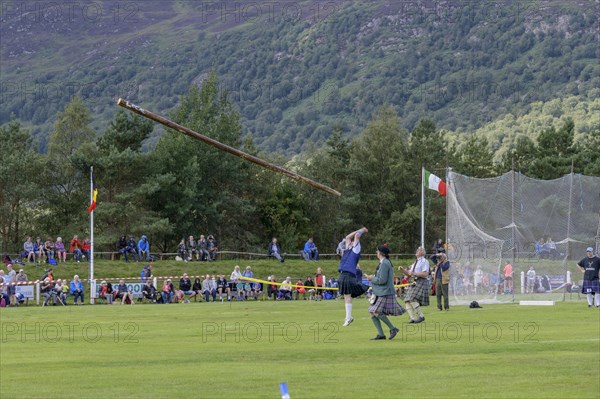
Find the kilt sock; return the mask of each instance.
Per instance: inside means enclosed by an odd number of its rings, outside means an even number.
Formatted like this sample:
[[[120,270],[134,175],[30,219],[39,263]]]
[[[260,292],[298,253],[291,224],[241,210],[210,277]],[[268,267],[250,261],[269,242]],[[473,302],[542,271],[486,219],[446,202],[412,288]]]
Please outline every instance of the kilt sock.
[[[588,305],[591,306],[595,305],[594,304],[594,295],[590,293],[588,293],[587,296]]]
[[[383,336],[385,335],[382,328],[381,323],[378,317],[376,316],[372,316],[371,319],[377,330],[377,332],[379,336]]]
[[[395,327],[391,322],[387,316],[388,315],[381,314],[377,317],[382,321],[388,326],[390,330],[393,330]]]
[[[418,318],[416,317],[415,316],[415,312],[413,307],[412,302],[406,302],[406,308],[408,313],[411,320],[415,320]]]
[[[423,318],[424,316],[420,308],[420,306],[418,302],[414,302],[413,305],[415,313],[417,314],[419,318]]]

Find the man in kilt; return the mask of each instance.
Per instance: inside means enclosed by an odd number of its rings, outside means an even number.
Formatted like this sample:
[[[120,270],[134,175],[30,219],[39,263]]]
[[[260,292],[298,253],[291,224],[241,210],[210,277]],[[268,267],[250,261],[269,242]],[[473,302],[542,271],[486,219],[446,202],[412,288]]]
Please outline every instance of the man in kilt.
[[[592,247],[588,247],[586,251],[588,256],[577,263],[578,266],[584,274],[582,289],[582,293],[587,294],[588,307],[594,306],[594,296],[595,298],[595,306],[600,308],[600,259],[594,255]]]
[[[425,318],[420,307],[429,305],[429,292],[430,288],[428,279],[430,266],[428,261],[425,257],[426,253],[424,247],[419,247],[416,251],[416,260],[411,267],[407,270],[400,266],[399,270],[409,277],[413,277],[415,285],[409,286],[404,299],[406,304],[406,309],[408,312],[411,319],[410,323],[419,323],[424,322]]]
[[[346,315],[343,326],[347,326],[354,321],[352,314],[352,298],[358,297],[367,291],[368,287],[357,281],[356,276],[356,267],[359,261],[361,250],[360,239],[361,235],[367,232],[367,228],[364,227],[345,236],[345,244],[346,248],[343,252],[338,269],[340,273],[338,284],[339,293],[344,296]]]
[[[387,315],[396,316],[401,315],[407,311],[396,301],[394,282],[394,274],[392,265],[389,259],[389,249],[386,243],[378,247],[376,254],[380,262],[375,272],[375,275],[366,275],[367,279],[371,281],[372,289],[372,293],[375,299],[369,309],[371,315],[371,319],[377,330],[378,335],[370,340],[386,340],[381,324],[382,320],[390,329],[389,339],[391,340],[396,336],[399,331],[388,318]]]

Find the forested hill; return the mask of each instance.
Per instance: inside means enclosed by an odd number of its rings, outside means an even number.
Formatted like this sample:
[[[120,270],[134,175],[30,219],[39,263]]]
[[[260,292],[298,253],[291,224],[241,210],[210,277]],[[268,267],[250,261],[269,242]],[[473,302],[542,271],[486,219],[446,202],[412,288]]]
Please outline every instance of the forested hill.
[[[598,98],[600,91],[598,3],[593,1],[506,1],[495,2],[464,1],[377,1],[352,1],[242,2],[162,1],[39,2],[3,2],[0,22],[1,90],[0,125],[8,122],[11,112],[29,128],[43,151],[56,116],[75,95],[81,96],[92,112],[93,127],[103,134],[116,111],[115,98],[124,97],[158,113],[168,113],[192,84],[200,84],[210,70],[215,69],[234,106],[239,110],[244,134],[251,134],[258,148],[294,153],[327,139],[336,125],[348,136],[362,130],[382,103],[392,104],[406,128],[412,129],[421,117],[429,117],[441,128],[468,133],[508,114],[518,117],[529,112],[531,103],[575,96],[584,100]]]

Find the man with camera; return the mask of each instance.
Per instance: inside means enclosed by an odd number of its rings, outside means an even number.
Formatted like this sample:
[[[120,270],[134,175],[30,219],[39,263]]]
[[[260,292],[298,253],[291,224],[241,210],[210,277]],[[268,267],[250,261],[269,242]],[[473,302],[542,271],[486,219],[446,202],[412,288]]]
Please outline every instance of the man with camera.
[[[444,308],[447,312],[449,309],[449,304],[448,289],[450,278],[450,263],[447,259],[447,256],[445,252],[439,252],[432,256],[432,260],[435,264],[433,275],[433,279],[435,286],[437,305],[438,310],[442,311],[442,295],[444,300]]]

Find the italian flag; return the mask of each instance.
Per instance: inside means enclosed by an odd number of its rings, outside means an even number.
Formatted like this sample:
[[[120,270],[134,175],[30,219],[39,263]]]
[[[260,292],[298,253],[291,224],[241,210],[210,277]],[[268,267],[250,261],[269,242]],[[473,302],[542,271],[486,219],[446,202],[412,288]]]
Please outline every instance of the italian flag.
[[[445,197],[446,195],[446,183],[435,175],[425,170],[424,175],[424,185],[430,189],[437,191],[441,195]]]

